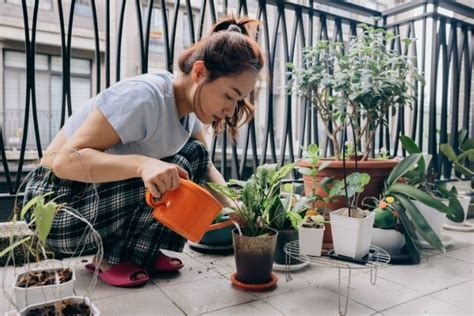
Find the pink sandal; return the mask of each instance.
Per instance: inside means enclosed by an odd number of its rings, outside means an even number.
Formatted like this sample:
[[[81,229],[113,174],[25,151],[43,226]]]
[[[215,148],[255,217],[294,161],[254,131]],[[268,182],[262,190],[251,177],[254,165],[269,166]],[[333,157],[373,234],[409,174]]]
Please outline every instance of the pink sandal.
[[[130,262],[122,262],[113,266],[107,271],[103,271],[99,270],[98,275],[103,281],[110,285],[121,287],[132,287],[142,285],[149,281],[149,277],[147,271],[134,264]],[[93,273],[95,272],[96,268],[94,264],[90,263],[85,266],[87,270]],[[133,277],[142,272],[145,276],[145,278],[134,280]]]
[[[177,271],[183,267],[184,266],[182,262],[179,258],[175,258],[167,256],[164,254],[160,252],[160,253],[155,259],[153,263],[153,268],[155,272],[170,272]]]

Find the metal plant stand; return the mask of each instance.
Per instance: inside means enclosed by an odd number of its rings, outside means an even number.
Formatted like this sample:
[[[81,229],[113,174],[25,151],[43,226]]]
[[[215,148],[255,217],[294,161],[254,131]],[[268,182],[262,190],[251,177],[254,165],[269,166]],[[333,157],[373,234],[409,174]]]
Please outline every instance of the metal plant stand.
[[[372,285],[376,285],[377,273],[378,268],[389,263],[390,261],[390,256],[386,251],[379,247],[371,245],[369,256],[366,264],[358,264],[339,260],[328,257],[319,257],[303,255],[300,255],[299,248],[299,241],[293,241],[286,244],[284,248],[286,255],[286,281],[292,280],[291,273],[289,266],[290,258],[296,259],[305,262],[318,266],[338,269],[338,307],[340,315],[346,315],[348,307],[348,303],[350,298],[350,290],[352,270],[366,269],[370,270],[370,281]],[[341,291],[341,269],[345,269],[348,270],[348,277],[347,288],[345,294],[346,298],[345,299],[344,307],[341,307],[341,297],[345,295]]]

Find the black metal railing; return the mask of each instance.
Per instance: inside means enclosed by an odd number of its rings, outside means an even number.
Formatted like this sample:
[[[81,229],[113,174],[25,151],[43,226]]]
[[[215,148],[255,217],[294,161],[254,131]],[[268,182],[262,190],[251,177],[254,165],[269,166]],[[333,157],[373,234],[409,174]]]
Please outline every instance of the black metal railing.
[[[123,40],[126,10],[135,10],[139,33],[141,74],[149,71],[150,26],[153,8],[159,7],[163,24],[164,54],[166,68],[171,71],[179,53],[176,48],[179,11],[187,12],[188,29],[192,44],[206,34],[206,27],[221,17],[232,12],[237,15],[248,15],[261,20],[257,36],[268,57],[266,77],[258,94],[250,96],[256,104],[259,120],[253,120],[243,128],[239,145],[232,145],[225,134],[212,139],[212,157],[227,178],[244,178],[258,166],[266,162],[281,163],[294,160],[303,155],[299,145],[319,143],[327,155],[332,154],[331,143],[320,129],[316,111],[307,101],[293,94],[282,91],[289,79],[285,74],[288,61],[299,65],[301,58],[301,49],[323,39],[334,41],[346,41],[358,32],[358,23],[376,24],[403,36],[416,37],[419,43],[408,50],[398,39],[390,43],[391,47],[416,58],[419,67],[429,79],[426,86],[416,86],[417,99],[412,110],[402,109],[393,117],[388,117],[390,124],[380,129],[373,148],[386,147],[393,156],[403,154],[399,145],[399,136],[403,133],[411,135],[426,152],[433,155],[433,173],[439,177],[451,177],[450,163],[438,153],[438,144],[449,141],[456,149],[458,129],[468,128],[471,138],[473,134],[473,112],[470,106],[472,90],[472,75],[474,60],[474,9],[451,1],[414,1],[381,13],[349,2],[308,0],[303,4],[277,0],[239,1],[224,1],[203,0],[199,9],[192,6],[190,1],[146,1],[146,13],[142,13],[143,1],[122,1],[118,10],[116,41],[112,44],[110,0],[105,0],[103,20],[98,16],[97,1],[90,0],[91,26],[94,36],[94,58],[95,94],[112,84],[112,66],[115,61],[115,82],[121,79]],[[39,0],[30,9],[23,0],[24,49],[26,57],[26,84],[22,138],[18,162],[7,161],[3,137],[0,137],[0,146],[5,181],[10,195],[17,193],[23,172],[28,137],[34,135],[38,157],[42,157],[41,135],[36,106],[35,79],[35,54],[38,17],[42,12],[38,10]],[[70,74],[76,0],[68,1],[67,7],[59,0],[57,4],[62,56],[62,95],[61,126],[72,111]],[[101,40],[99,26],[101,20],[104,25],[105,47],[100,47]],[[12,179],[9,163],[15,163],[16,180]],[[30,116],[33,121],[34,134],[28,132]],[[448,10],[454,16],[447,16],[441,10]],[[323,4],[325,9],[318,9],[316,4]],[[196,19],[193,14],[197,9],[200,13]],[[374,23],[373,16],[381,19]],[[114,44],[116,55],[111,54]],[[416,9],[422,12],[412,14]],[[102,78],[102,65],[105,73]]]

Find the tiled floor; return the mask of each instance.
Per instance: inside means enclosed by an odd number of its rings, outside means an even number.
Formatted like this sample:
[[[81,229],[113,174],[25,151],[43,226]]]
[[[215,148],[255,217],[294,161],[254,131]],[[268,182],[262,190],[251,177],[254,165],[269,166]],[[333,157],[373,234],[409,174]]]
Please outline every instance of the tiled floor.
[[[112,288],[99,280],[98,284],[93,293],[93,300],[103,315],[277,315],[336,315],[338,311],[337,280],[337,270],[313,266],[292,274],[294,280],[286,281],[284,273],[277,273],[279,278],[278,286],[274,291],[259,293],[245,292],[232,287],[228,278],[235,268],[233,256],[204,255],[186,247],[185,252],[177,255],[184,260],[185,266],[179,273],[155,276],[152,281],[143,287],[135,289]],[[443,231],[454,240],[446,254],[437,254],[431,251],[417,266],[399,266],[389,265],[378,271],[377,285],[371,286],[368,272],[359,271],[352,274],[350,302],[348,308],[348,315],[419,315],[423,314],[444,315],[474,315],[474,233]],[[91,281],[91,276],[83,267],[83,258],[72,263],[77,273],[76,287],[78,294],[84,294]],[[6,297],[0,296],[0,313],[12,308]],[[10,285],[14,272],[11,267],[3,274],[6,278],[5,284]],[[6,288],[6,293],[11,293],[11,288]],[[343,282],[347,280],[347,276],[343,275]]]

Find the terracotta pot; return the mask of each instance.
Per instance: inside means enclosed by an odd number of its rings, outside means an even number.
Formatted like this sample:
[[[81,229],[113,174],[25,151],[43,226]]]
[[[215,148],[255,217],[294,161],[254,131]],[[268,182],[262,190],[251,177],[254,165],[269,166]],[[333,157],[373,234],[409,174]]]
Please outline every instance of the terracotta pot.
[[[329,223],[325,223],[325,227],[323,237],[323,244],[322,249],[329,251],[330,250],[333,248],[333,244],[332,233],[331,224]],[[330,219],[329,213],[328,215],[327,213],[324,217],[326,221],[329,221]]]
[[[384,186],[384,182],[394,167],[398,164],[399,160],[379,160],[371,159],[366,161],[357,161],[357,171],[361,173],[366,173],[370,175],[371,179],[369,183],[365,188],[358,201],[358,205],[359,207],[364,197],[378,197],[381,193]],[[337,161],[333,160],[329,166],[319,172],[315,178],[308,176],[303,176],[305,195],[309,195],[312,193],[313,181],[315,181],[315,193],[323,197],[328,196],[318,184],[326,177],[333,177],[337,179],[342,179],[344,175],[343,165],[343,161]],[[338,200],[332,203],[328,203],[327,208],[331,210],[335,210],[347,206],[344,197],[340,197]],[[355,161],[351,160],[345,162],[346,166],[346,175],[356,172],[355,165]],[[311,164],[306,160],[302,160],[297,163],[301,167],[311,168]],[[324,202],[318,202],[314,204],[318,208],[324,207]],[[325,161],[324,159],[320,161]]]
[[[236,279],[241,282],[247,284],[264,284],[269,283],[272,279],[272,270],[276,243],[278,233],[275,229],[268,228],[269,235],[255,237],[245,236],[240,236],[236,228],[232,231],[235,259],[237,272]]]
[[[286,229],[284,230],[278,230],[278,233],[276,246],[274,258],[274,262],[278,264],[286,264],[286,254],[284,251],[284,247],[286,243],[298,240],[298,231],[293,229]],[[291,257],[289,263],[292,264],[298,264],[302,263],[302,262],[296,259],[292,258]]]

